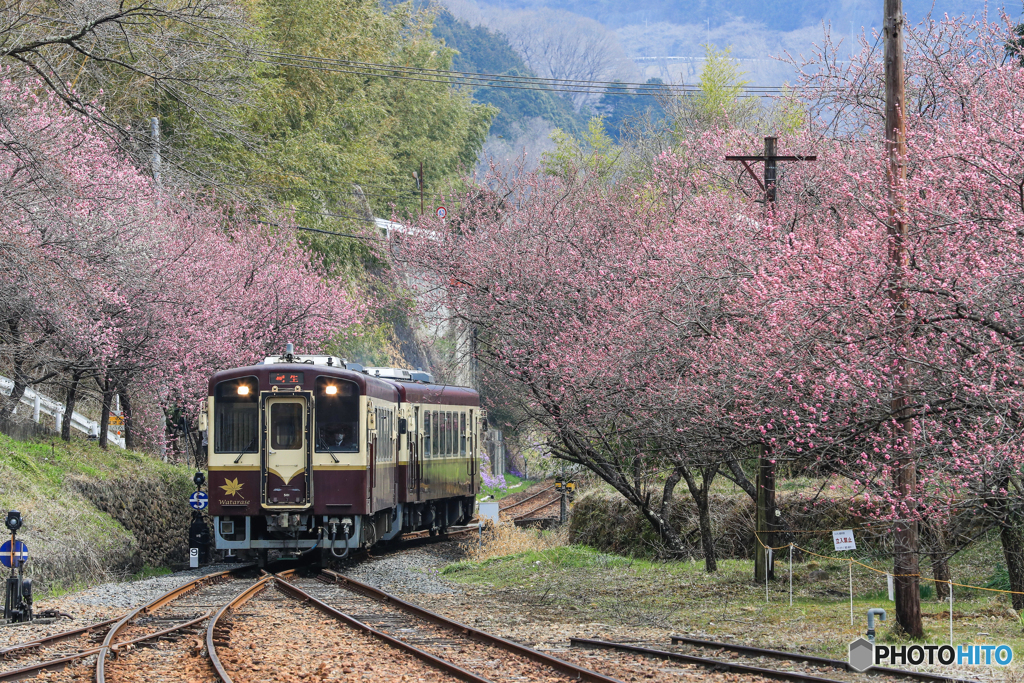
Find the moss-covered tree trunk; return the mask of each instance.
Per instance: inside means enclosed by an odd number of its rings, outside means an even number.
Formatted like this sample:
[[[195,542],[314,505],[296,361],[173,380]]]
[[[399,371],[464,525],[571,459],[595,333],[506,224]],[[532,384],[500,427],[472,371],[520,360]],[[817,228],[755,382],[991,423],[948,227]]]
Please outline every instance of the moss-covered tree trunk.
[[[1024,609],[1024,522],[1019,514],[1010,514],[1002,525],[1000,536],[1009,577],[1010,590],[1014,592],[1011,598],[1014,609],[1019,611]]]

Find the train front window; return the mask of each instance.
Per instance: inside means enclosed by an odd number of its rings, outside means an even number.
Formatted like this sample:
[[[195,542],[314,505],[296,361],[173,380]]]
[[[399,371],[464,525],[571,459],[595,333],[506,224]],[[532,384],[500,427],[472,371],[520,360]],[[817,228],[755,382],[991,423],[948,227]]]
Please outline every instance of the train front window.
[[[316,439],[315,450],[322,453],[335,452],[358,452],[359,394],[357,384],[329,376],[317,377],[315,388],[316,396],[315,408],[316,430]]]
[[[216,385],[214,399],[214,451],[218,453],[257,453],[259,424],[258,411],[258,381],[256,377],[244,377],[238,379],[223,381]]]
[[[271,406],[270,417],[271,448],[275,450],[294,450],[302,448],[302,422],[303,405],[296,403],[276,403]]]

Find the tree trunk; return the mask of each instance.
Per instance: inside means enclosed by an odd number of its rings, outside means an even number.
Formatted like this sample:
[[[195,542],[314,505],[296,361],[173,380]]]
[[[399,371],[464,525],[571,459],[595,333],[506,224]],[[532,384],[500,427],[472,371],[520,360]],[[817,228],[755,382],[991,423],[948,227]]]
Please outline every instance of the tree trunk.
[[[24,367],[26,360],[26,355],[22,347],[20,329],[16,319],[10,319],[7,324],[10,335],[10,342],[15,348],[12,360],[12,373],[13,387],[10,396],[6,397],[0,410],[0,419],[9,420],[23,397],[28,384],[28,378],[24,371]]]
[[[698,512],[702,549],[704,553],[706,572],[711,573],[717,571],[717,562],[709,506],[709,490],[712,482],[718,470],[718,464],[697,468],[701,476],[701,481],[699,485],[689,468],[685,467],[679,468],[697,507]]]
[[[132,403],[128,393],[123,387],[120,387],[118,392],[121,397],[121,401],[123,421],[123,426],[125,446],[126,450],[135,450],[135,444]]]
[[[72,373],[72,378],[67,392],[64,413],[61,428],[61,439],[65,441],[70,441],[71,437],[72,420],[77,399],[78,388],[83,374],[85,374],[81,371],[76,371]]]
[[[101,385],[102,395],[102,402],[100,426],[99,444],[101,448],[107,449],[109,440],[108,436],[109,422],[113,396],[115,392],[114,384],[109,376],[105,376]]]
[[[1011,597],[1013,608],[1019,611],[1024,611],[1024,525],[1019,515],[1011,515],[1003,522],[1000,535],[1010,583],[1010,590],[1015,592]]]
[[[923,539],[927,547],[927,551],[931,561],[933,578],[935,586],[936,600],[941,602],[948,599],[950,586],[951,575],[948,563],[948,556],[946,551],[945,536],[941,528],[937,525],[930,522],[923,522],[921,528]]]

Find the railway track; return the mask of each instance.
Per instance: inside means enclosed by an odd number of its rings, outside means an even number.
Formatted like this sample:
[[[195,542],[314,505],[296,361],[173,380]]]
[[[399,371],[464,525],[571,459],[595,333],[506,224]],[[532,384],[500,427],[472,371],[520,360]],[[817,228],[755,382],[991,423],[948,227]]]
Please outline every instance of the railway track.
[[[514,502],[502,504],[499,501],[499,512],[507,514],[514,517],[510,511],[538,498],[539,497],[555,490],[555,485],[550,485],[529,496]],[[518,510],[516,515],[526,514]]]
[[[485,680],[497,683],[504,681],[588,681],[592,683],[614,683],[616,679],[451,620],[400,599],[381,590],[330,571],[324,571],[315,579],[300,579],[297,586],[324,603],[364,625],[449,662],[476,677],[468,680]]]
[[[240,567],[228,571],[215,573],[198,578],[172,590],[115,621],[108,621],[57,634],[35,641],[6,648],[0,653],[10,660],[14,659],[18,667],[0,672],[0,681],[22,680],[46,672],[50,680],[59,680],[53,674],[86,662],[94,662],[96,683],[104,683],[109,658],[144,647],[152,641],[163,639],[180,639],[181,633],[196,628],[210,613],[197,614],[210,589],[228,581],[236,579],[237,575],[252,568]],[[96,638],[101,635],[103,642],[96,642]],[[123,680],[141,680],[136,677]],[[79,671],[72,678],[79,678]]]
[[[607,671],[611,670],[622,677],[641,677],[646,680],[678,680],[681,675],[693,676],[703,670],[705,675],[731,674],[753,679],[793,681],[797,683],[861,683],[885,681],[904,682],[909,678],[938,683],[977,682],[922,672],[877,668],[861,673],[851,670],[845,662],[807,655],[673,636],[671,644],[630,643],[578,638],[570,638],[572,648],[585,648],[588,654],[566,655],[570,659]],[[776,668],[766,667],[766,659],[775,664]]]

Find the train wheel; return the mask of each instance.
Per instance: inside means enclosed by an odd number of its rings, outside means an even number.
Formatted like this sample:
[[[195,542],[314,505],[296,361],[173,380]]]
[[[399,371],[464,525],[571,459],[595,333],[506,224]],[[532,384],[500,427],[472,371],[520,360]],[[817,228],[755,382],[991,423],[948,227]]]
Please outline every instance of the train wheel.
[[[429,531],[429,537],[433,537],[437,536],[438,532],[439,531],[435,528],[431,528]]]

